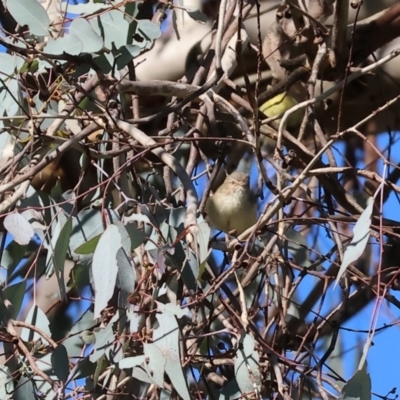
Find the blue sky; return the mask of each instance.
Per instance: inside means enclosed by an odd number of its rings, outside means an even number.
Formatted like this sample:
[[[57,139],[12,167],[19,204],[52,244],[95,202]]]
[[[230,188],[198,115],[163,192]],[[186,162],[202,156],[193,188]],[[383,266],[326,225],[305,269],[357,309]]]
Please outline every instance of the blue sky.
[[[400,346],[395,345],[400,341],[400,324],[380,331],[373,337],[373,346],[369,349],[367,361],[368,368],[372,381],[372,391],[380,395],[385,395],[400,382]],[[356,332],[342,330],[340,344],[342,357],[340,357],[345,379],[350,379],[357,369],[367,336],[366,332],[370,329],[372,316],[375,305],[374,301],[369,304],[355,316],[344,323],[342,327]],[[399,318],[400,312],[385,302],[378,312],[377,328],[390,324]],[[399,202],[397,194],[393,192],[384,206],[383,211],[384,217],[399,220],[398,216]],[[303,280],[296,295],[300,300],[305,298],[316,282],[316,278],[309,276]],[[332,284],[328,290],[327,300],[323,309],[326,313],[333,304],[337,304],[340,300],[341,292],[339,287],[334,290]],[[391,162],[396,163],[400,162],[400,147],[398,143],[400,134],[392,136],[396,139],[391,149]],[[334,154],[339,164],[344,165],[344,143],[336,143],[334,149]],[[325,238],[324,231],[320,230],[318,241],[319,251],[327,251],[332,243]],[[387,158],[388,134],[380,134],[378,138],[378,146]],[[251,181],[254,188],[257,178],[257,169],[254,165],[251,171]],[[206,179],[202,178],[198,183],[199,196],[201,195]],[[271,198],[265,187],[263,204]],[[222,252],[214,252],[216,259],[222,261]],[[383,173],[383,163],[378,161],[379,173]],[[376,262],[378,247],[375,241],[374,251]],[[357,167],[365,168],[361,160]],[[269,170],[269,177],[273,176],[273,171]],[[362,160],[362,151],[358,155]],[[398,297],[397,292],[391,294]]]

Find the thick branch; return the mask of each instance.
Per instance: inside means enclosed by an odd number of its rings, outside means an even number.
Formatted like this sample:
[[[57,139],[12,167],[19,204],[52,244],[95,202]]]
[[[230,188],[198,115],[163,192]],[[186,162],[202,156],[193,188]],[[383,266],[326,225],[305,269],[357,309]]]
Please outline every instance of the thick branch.
[[[400,36],[400,3],[397,3],[382,13],[380,13],[376,19],[364,25],[358,26],[354,34],[352,63],[355,65],[359,64],[367,58],[372,53],[390,42]]]

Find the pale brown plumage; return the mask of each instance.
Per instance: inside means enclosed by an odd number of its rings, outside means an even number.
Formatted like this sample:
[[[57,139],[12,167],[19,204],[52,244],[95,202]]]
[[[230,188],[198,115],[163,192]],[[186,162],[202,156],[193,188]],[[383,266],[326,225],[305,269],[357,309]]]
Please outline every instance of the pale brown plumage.
[[[250,188],[250,182],[249,175],[242,172],[236,171],[226,177],[225,181],[207,201],[206,206],[206,210],[209,220],[213,226],[217,229],[227,233],[235,231],[238,235],[242,233],[251,226],[255,224],[257,220],[257,211],[255,197]]]

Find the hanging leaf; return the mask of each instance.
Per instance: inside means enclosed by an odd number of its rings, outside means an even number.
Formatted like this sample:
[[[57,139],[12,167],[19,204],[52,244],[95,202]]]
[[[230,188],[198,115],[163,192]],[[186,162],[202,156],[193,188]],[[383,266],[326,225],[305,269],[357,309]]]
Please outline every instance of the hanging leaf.
[[[71,235],[72,229],[72,220],[70,217],[66,222],[62,228],[60,233],[56,241],[54,250],[53,259],[56,275],[60,290],[61,295],[61,299],[66,300],[66,295],[64,277],[64,269],[68,248],[69,240]]]
[[[50,20],[45,9],[35,0],[7,0],[6,4],[8,10],[15,20],[22,26],[26,25],[29,27],[31,34],[39,36],[44,36],[48,35],[48,31]]]
[[[18,382],[14,393],[13,394],[13,400],[37,400],[37,397],[34,385],[34,381],[30,377],[26,377],[22,375]]]
[[[102,311],[107,305],[114,292],[118,270],[117,263],[117,254],[122,245],[122,239],[117,226],[115,225],[109,225],[101,237],[96,247],[93,257],[92,270],[95,294],[94,317],[95,319],[100,317]]]
[[[158,311],[164,314],[168,314],[172,316],[176,316],[178,319],[188,315],[188,311],[185,307],[183,310],[180,306],[170,303],[164,304],[160,302],[156,301]]]
[[[296,229],[288,228],[285,233],[286,240],[285,240],[283,245],[286,250],[293,256],[295,260],[298,265],[306,268],[310,266],[308,246],[305,238],[298,231],[294,230]]]
[[[67,382],[69,374],[69,361],[67,351],[65,347],[61,344],[56,347],[51,355],[51,363],[54,371],[56,375],[63,383]]]
[[[127,35],[129,27],[129,23],[124,19],[124,13],[119,10],[114,9],[106,13],[101,14],[95,18],[90,20],[91,26],[96,33],[104,39],[104,43],[105,47],[111,50],[114,43],[115,48],[118,49],[123,46],[127,44]]]
[[[145,19],[141,19],[137,21],[137,33],[144,37],[145,38],[150,41],[153,41],[161,36],[162,33],[160,28],[159,25],[151,21]]]
[[[131,241],[131,250],[134,250],[142,244],[144,243],[146,236],[146,235],[143,231],[138,229],[136,223],[128,223],[125,227],[130,237]]]
[[[357,371],[353,377],[346,383],[342,390],[342,393],[340,399],[343,400],[371,400],[371,379],[369,374],[363,369]]]
[[[3,81],[6,77],[13,75],[18,68],[17,66],[19,58],[18,59],[16,55],[12,55],[5,53],[1,53],[0,56],[0,71],[2,71],[2,77]]]
[[[369,239],[371,230],[371,215],[372,215],[374,199],[370,198],[368,202],[368,205],[360,216],[354,227],[353,231],[354,235],[350,243],[347,247],[344,254],[341,266],[339,270],[338,275],[336,279],[334,287],[336,287],[340,279],[345,272],[349,265],[358,259],[363,253],[365,249]]]
[[[185,400],[190,400],[190,396],[187,384],[187,380],[185,376],[180,358],[179,345],[179,327],[175,317],[167,314],[157,314],[156,317],[160,326],[153,331],[153,338],[154,344],[160,349],[165,361],[165,370],[173,386],[181,397]]]
[[[172,10],[172,25],[178,41],[179,39],[180,41],[180,34],[178,28],[178,24],[177,11],[179,11],[175,8],[173,9]],[[179,12],[181,12],[180,10]]]
[[[31,307],[25,320],[28,324],[35,326],[41,330],[49,336],[52,336],[49,328],[50,322],[45,314],[38,306],[35,305]],[[38,333],[28,328],[23,327],[21,331],[21,339],[27,342],[43,340],[42,336]]]
[[[94,350],[90,357],[90,362],[94,363],[98,361],[102,357],[112,349],[113,341],[114,343],[115,337],[111,324],[110,324],[105,328],[95,328],[93,331],[96,339],[95,340]]]
[[[90,240],[104,232],[103,216],[100,210],[93,208],[92,209],[80,211],[77,217],[73,218],[73,229],[72,234],[70,240],[70,248],[73,254],[74,255],[77,248]],[[117,220],[120,220],[117,214],[114,210],[106,209],[107,217],[112,223]]]
[[[239,387],[242,394],[254,392],[255,389],[260,390],[261,388],[261,380],[259,360],[259,355],[255,348],[255,343],[253,338],[250,334],[246,334],[237,351],[234,367],[235,369],[235,376]]]
[[[77,36],[70,34],[68,34],[63,37],[58,38],[54,40],[50,39],[47,43],[44,52],[49,54],[56,55],[61,55],[64,53],[71,55],[79,55],[83,50],[84,45],[81,39]]]
[[[127,300],[130,294],[134,291],[135,287],[136,277],[136,273],[134,268],[130,257],[123,248],[120,248],[117,253],[117,261],[118,269],[117,282],[117,286],[121,289],[119,300],[119,306],[122,308],[126,308],[129,303]]]
[[[94,363],[90,362],[89,357],[85,357],[85,358],[76,363],[70,374],[70,380],[74,380],[83,378],[87,377],[91,375],[95,372],[95,369],[96,365]]]
[[[24,280],[20,282],[10,286],[4,289],[3,293],[5,298],[6,298],[11,302],[12,306],[12,318],[17,318],[19,312],[25,295],[26,287],[26,281]]]
[[[7,231],[12,235],[15,242],[21,245],[27,245],[34,236],[34,231],[31,225],[22,215],[17,212],[9,214],[5,217],[4,222],[4,226]]]
[[[207,22],[207,16],[198,9],[194,7],[185,6],[185,10],[190,17],[194,20],[199,23],[204,24]]]
[[[11,241],[4,250],[1,259],[1,266],[7,269],[8,275],[9,277],[13,273],[23,259],[25,254],[28,247],[27,245],[18,245],[15,241]],[[4,234],[8,234],[5,231]]]
[[[143,355],[138,355],[140,356],[131,357],[127,357],[122,360],[118,362],[119,368],[124,369],[128,369],[133,368],[133,367],[142,365],[145,360],[145,356]]]
[[[76,249],[75,248],[75,253],[85,255],[94,253],[95,250],[98,243],[100,239],[101,235],[99,234],[87,242],[83,244]]]
[[[14,383],[9,368],[6,366],[0,365],[0,398],[3,400],[9,400],[13,399]]]
[[[145,358],[144,366],[150,378],[161,388],[163,387],[164,383],[164,376],[166,360],[163,355],[159,347],[154,344],[150,343],[144,343],[143,347]]]
[[[204,220],[200,222],[199,222],[198,226],[199,228],[197,237],[198,241],[199,251],[199,262],[200,264],[205,262],[208,258],[210,254],[210,252],[208,248],[208,242],[210,237],[211,231],[209,224],[205,221]]]
[[[82,52],[91,53],[100,51],[103,47],[103,40],[100,35],[95,32],[90,24],[86,19],[82,18],[75,18],[71,23],[69,27],[69,32],[73,34],[75,37],[79,37],[84,38]]]
[[[54,272],[54,267],[55,247],[58,239],[62,230],[68,219],[64,213],[60,208],[56,207],[51,210],[53,215],[53,211],[55,211],[54,215],[51,216],[50,235],[47,235],[43,244],[47,250],[46,261],[46,279],[50,278]]]
[[[119,221],[115,221],[114,223],[117,227],[121,236],[122,249],[128,254],[130,254],[131,248],[131,241],[130,236],[127,230],[121,221],[117,220]]]

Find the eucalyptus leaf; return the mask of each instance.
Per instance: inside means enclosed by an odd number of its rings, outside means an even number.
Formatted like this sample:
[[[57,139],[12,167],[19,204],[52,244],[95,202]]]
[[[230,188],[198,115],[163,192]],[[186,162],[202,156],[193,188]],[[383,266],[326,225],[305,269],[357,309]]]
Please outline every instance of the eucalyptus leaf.
[[[199,23],[204,24],[207,22],[207,16],[198,9],[194,7],[185,6],[185,10],[190,17],[194,20]]]
[[[14,384],[10,370],[7,366],[0,365],[0,398],[3,400],[9,400],[13,399]]]
[[[34,0],[7,0],[6,4],[8,10],[15,20],[22,26],[27,25],[33,35],[41,36],[45,36],[49,34],[48,29],[50,24],[50,20],[45,9],[40,5],[38,1]]]
[[[100,239],[101,235],[100,234],[91,239],[87,242],[83,244],[76,249],[75,248],[75,253],[80,254],[90,254],[94,253],[96,247]]]
[[[164,314],[157,314],[156,317],[159,324],[159,327],[154,330],[153,335],[153,343],[159,348],[163,355],[165,360],[165,370],[170,379],[173,386],[181,397],[185,400],[189,400],[191,399],[186,378],[182,368],[182,364],[180,359],[179,328],[178,324],[174,316],[162,313]]]
[[[82,40],[77,36],[72,34],[68,34],[63,37],[58,38],[54,40],[52,39],[48,41],[44,50],[46,53],[54,55],[61,55],[65,53],[71,55],[79,55],[83,51],[84,45]]]
[[[37,305],[33,305],[30,309],[25,319],[25,322],[38,328],[49,336],[51,336],[50,327],[50,322],[45,314]],[[24,326],[21,331],[21,339],[26,342],[30,342],[34,341],[43,340],[42,336],[36,331],[34,331]]]
[[[60,343],[54,350],[51,355],[51,361],[53,369],[56,375],[63,383],[67,383],[69,372],[69,361],[67,352],[64,346]]]
[[[103,46],[103,40],[101,36],[96,33],[90,24],[86,19],[82,18],[75,18],[71,23],[69,27],[69,32],[73,34],[76,37],[80,37],[84,38],[82,52],[92,53],[97,52],[101,50]]]
[[[7,231],[12,235],[15,242],[21,245],[27,245],[34,236],[34,231],[31,225],[22,215],[17,212],[9,214],[5,217],[4,222],[4,226]]]
[[[8,299],[11,302],[12,306],[12,318],[16,319],[20,311],[25,294],[26,290],[26,282],[27,281],[23,280],[22,281],[13,285],[6,287],[3,291],[4,297]]]
[[[92,271],[94,283],[95,295],[94,318],[99,318],[102,310],[106,307],[109,300],[113,295],[115,288],[118,271],[117,260],[117,254],[122,245],[122,239],[118,227],[115,225],[109,225],[100,238],[93,256],[92,267]]]
[[[371,400],[371,379],[369,374],[364,370],[366,369],[362,369],[357,371],[354,375],[345,385],[342,390],[342,393],[340,399],[343,400]]]
[[[13,394],[13,400],[37,400],[37,398],[33,380],[29,377],[22,375],[19,380],[16,386],[15,391]]]
[[[363,253],[367,245],[370,236],[371,230],[371,217],[373,209],[374,199],[370,198],[367,206],[360,216],[353,229],[354,236],[349,245],[346,247],[343,258],[335,283],[335,288],[338,283],[340,279],[350,264],[358,259]]]
[[[242,394],[261,390],[261,378],[258,352],[255,348],[255,342],[253,337],[249,334],[245,334],[243,340],[239,346],[235,360],[235,377]]]

